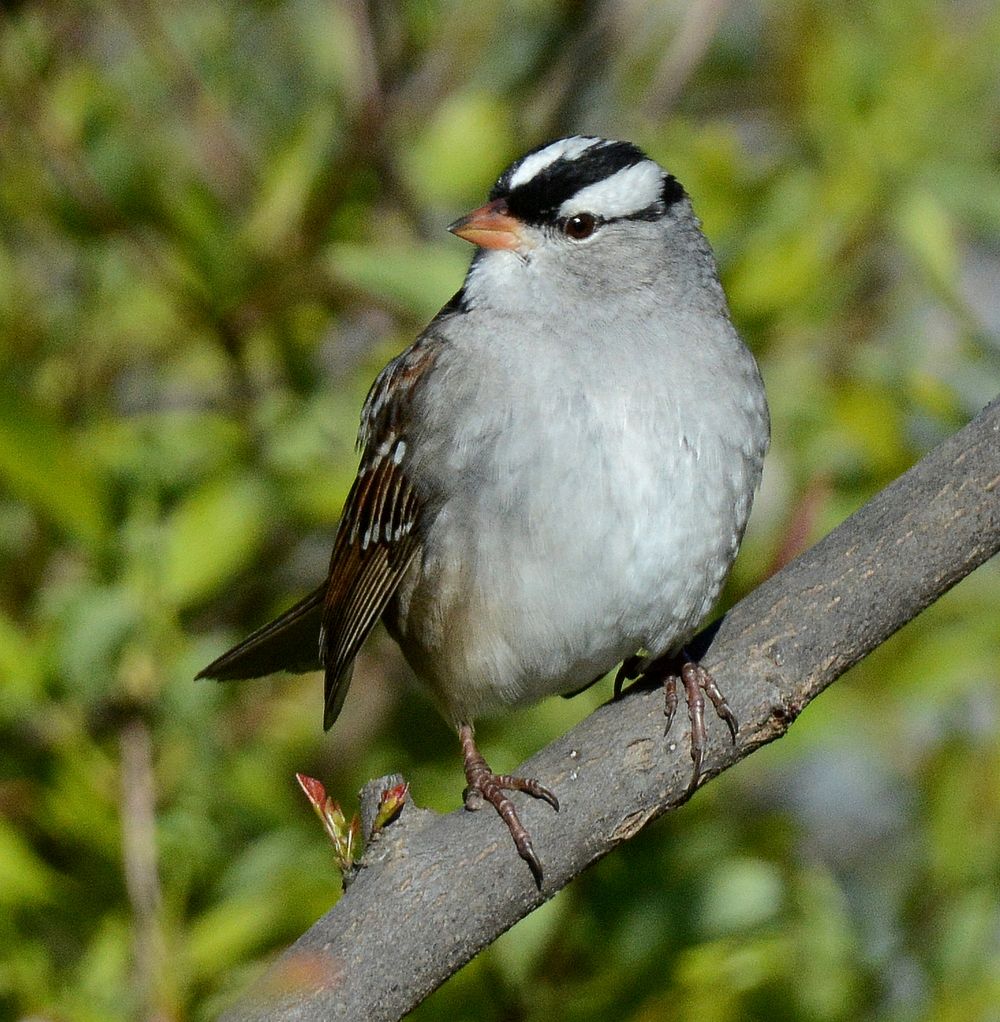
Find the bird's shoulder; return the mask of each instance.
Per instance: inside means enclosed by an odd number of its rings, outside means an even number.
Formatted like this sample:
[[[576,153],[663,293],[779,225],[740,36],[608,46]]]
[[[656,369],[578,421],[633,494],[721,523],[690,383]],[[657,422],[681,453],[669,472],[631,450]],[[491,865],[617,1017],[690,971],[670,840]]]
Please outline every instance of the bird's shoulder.
[[[383,452],[392,449],[398,440],[405,439],[414,424],[422,394],[426,391],[443,354],[450,347],[449,332],[454,326],[454,321],[467,313],[464,289],[455,294],[411,345],[388,363],[374,380],[363,405],[357,443],[362,453],[362,464]]]

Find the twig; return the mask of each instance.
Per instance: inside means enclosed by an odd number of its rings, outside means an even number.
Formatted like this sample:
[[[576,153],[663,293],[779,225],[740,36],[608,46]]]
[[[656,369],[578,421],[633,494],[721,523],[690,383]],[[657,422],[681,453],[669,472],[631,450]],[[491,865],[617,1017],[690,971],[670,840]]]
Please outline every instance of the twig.
[[[681,27],[670,47],[666,50],[653,75],[643,106],[644,113],[651,118],[662,118],[666,116],[689,79],[703,59],[730,4],[730,0],[699,0],[688,5]]]
[[[126,888],[133,915],[133,947],[136,990],[142,1002],[143,1018],[160,1017],[156,1014],[166,950],[160,923],[160,894],[155,827],[155,778],[153,769],[151,737],[146,723],[137,716],[126,721],[120,733],[121,773],[121,809],[123,860]]]

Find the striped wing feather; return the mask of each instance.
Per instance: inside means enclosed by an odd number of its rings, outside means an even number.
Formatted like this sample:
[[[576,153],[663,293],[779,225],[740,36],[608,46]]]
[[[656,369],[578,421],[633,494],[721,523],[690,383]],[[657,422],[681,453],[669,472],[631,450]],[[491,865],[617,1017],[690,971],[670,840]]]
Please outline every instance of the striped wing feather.
[[[363,450],[361,467],[347,500],[333,550],[323,612],[323,624],[320,644],[325,673],[325,728],[329,728],[337,718],[346,695],[355,656],[389,602],[419,548],[423,510],[407,474],[407,437],[416,396],[445,342],[435,326],[463,308],[460,291],[416,342],[384,368],[371,388],[363,408],[359,442]]]
[[[415,393],[443,343],[440,335],[430,329],[382,371],[371,388],[363,410],[359,439],[363,461],[347,499],[334,545],[327,582],[274,621],[262,627],[200,672],[198,676],[225,679],[258,677],[280,670],[305,671],[322,667],[325,671],[325,727],[330,728],[340,712],[349,684],[354,658],[389,602],[419,547],[420,505],[406,473],[406,434]],[[442,311],[435,323],[462,310],[461,292]]]
[[[325,702],[324,727],[328,729],[338,716],[346,694],[355,657],[397,588],[419,545],[415,532],[419,507],[414,493],[399,464],[391,457],[383,457],[369,467],[363,467],[350,492],[332,554],[329,580],[324,603],[321,648],[325,672]]]

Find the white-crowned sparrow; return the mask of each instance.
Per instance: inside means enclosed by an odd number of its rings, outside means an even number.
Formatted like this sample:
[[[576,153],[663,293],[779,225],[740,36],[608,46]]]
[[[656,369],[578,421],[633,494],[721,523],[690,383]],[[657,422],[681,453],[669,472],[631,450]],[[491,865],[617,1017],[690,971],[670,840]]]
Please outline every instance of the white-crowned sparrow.
[[[559,807],[555,796],[535,780],[494,775],[474,745],[472,721],[482,713],[579,689],[625,659],[630,675],[678,652],[712,608],[740,545],[770,437],[768,410],[758,367],[732,325],[711,251],[681,184],[631,143],[575,135],[538,147],[504,170],[485,204],[448,228],[478,247],[463,286],[414,343],[379,374],[363,407],[359,441],[362,460],[337,533],[327,580],[304,600],[215,661],[198,675],[222,679],[254,677],[280,670],[325,669],[325,728],[333,724],[344,702],[356,653],[381,617],[424,686],[459,732],[469,787],[494,805],[509,827],[519,851],[540,881],[540,865],[506,790],[519,789]],[[736,721],[708,673],[686,660],[679,672],[688,699],[696,782],[705,738],[703,691],[735,734]],[[676,703],[676,676],[666,672],[668,714]]]

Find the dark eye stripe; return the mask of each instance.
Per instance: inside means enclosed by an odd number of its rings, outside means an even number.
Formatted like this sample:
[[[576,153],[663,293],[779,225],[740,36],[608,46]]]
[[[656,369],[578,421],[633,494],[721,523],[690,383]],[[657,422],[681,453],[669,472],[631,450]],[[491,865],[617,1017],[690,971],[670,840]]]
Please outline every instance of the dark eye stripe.
[[[665,208],[668,208],[686,196],[686,192],[678,180],[671,174],[666,174],[664,179],[661,200]]]

